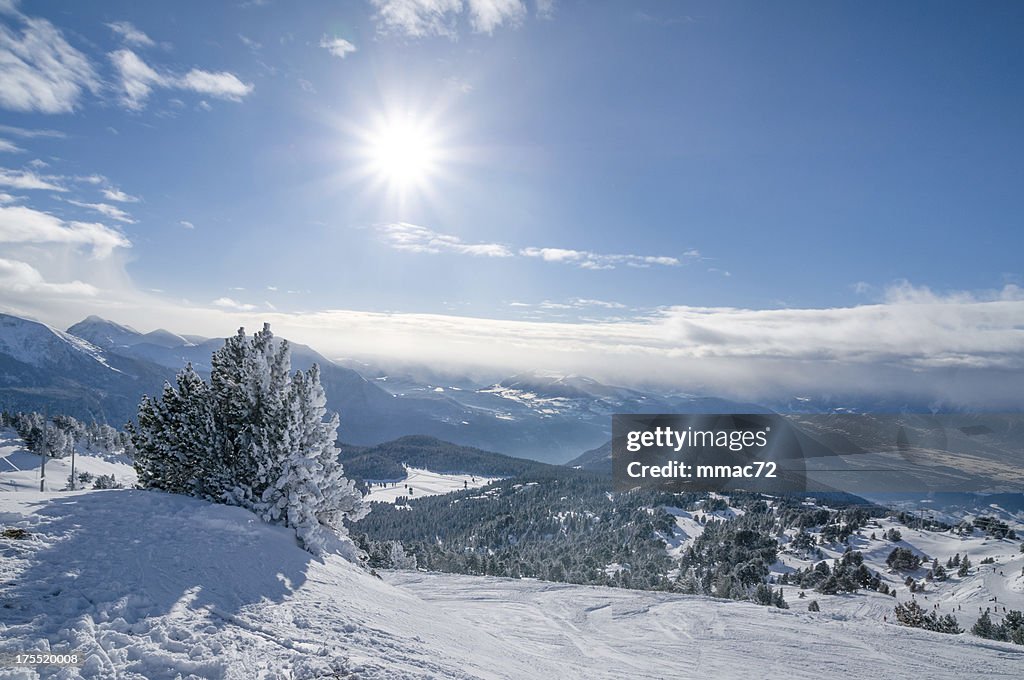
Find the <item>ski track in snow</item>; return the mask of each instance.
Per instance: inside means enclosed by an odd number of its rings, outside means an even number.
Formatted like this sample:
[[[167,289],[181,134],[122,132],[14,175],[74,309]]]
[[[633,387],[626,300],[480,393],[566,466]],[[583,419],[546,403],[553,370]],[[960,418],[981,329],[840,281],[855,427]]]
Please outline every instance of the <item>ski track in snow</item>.
[[[481,678],[489,680],[529,678],[722,678],[777,677],[818,679],[837,673],[876,678],[965,678],[1019,678],[1024,648],[963,635],[951,636],[864,620],[689,596],[521,580],[389,571],[380,580],[336,556],[317,559],[299,549],[290,530],[263,524],[245,510],[152,491],[114,490],[55,494],[32,492],[0,494],[0,523],[32,532],[28,540],[0,539],[0,651],[80,649],[88,659],[82,669],[0,670],[1,678],[318,678]]]

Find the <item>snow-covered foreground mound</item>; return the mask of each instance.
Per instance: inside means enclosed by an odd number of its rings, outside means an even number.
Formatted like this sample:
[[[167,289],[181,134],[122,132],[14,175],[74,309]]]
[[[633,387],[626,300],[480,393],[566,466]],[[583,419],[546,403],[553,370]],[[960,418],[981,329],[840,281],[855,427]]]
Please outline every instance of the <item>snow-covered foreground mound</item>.
[[[366,499],[372,502],[394,503],[397,498],[402,497],[417,498],[445,494],[469,488],[480,488],[495,481],[500,478],[489,478],[466,474],[452,474],[438,473],[423,469],[407,468],[405,479],[397,482],[387,482],[384,487],[371,483]],[[408,487],[412,488],[411,494]]]
[[[0,539],[0,652],[37,649],[80,650],[88,658],[82,669],[42,669],[42,677],[148,678],[569,678],[764,677],[815,678],[841,673],[859,677],[928,678],[1019,677],[1024,650],[1013,645],[818,615],[694,597],[491,578],[392,573],[379,580],[337,557],[317,560],[297,547],[290,530],[264,525],[244,510],[148,491],[115,490],[48,495],[27,492],[0,494],[0,526],[29,530],[28,539]],[[0,677],[38,677],[33,671],[0,670]]]

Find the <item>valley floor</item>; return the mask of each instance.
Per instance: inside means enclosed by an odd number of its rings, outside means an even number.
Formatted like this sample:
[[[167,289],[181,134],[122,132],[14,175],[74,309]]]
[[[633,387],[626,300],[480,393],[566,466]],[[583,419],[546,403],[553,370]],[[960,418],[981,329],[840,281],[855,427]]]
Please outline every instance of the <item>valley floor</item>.
[[[0,494],[0,528],[26,529],[28,538],[0,538],[0,653],[35,649],[80,650],[87,659],[80,669],[0,670],[0,678],[328,678],[511,678],[819,678],[835,676],[874,678],[1018,678],[1024,663],[1024,648],[963,635],[951,636],[833,615],[771,609],[738,602],[655,593],[530,581],[406,572],[387,572],[380,580],[334,555],[320,561],[297,548],[289,530],[265,525],[243,510],[150,491],[111,490],[54,494],[23,491]]]

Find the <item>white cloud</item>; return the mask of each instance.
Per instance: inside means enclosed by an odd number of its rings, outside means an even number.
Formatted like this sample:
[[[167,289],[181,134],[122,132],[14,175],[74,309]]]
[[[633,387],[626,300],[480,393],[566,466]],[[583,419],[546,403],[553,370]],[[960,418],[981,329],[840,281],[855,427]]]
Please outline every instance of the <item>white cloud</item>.
[[[609,309],[623,309],[627,306],[617,302],[592,299],[576,298],[578,299],[573,300],[573,304],[578,307],[599,307]]]
[[[195,226],[192,222],[185,220],[181,220],[178,224],[185,228],[191,230],[195,228]]]
[[[375,18],[381,28],[398,32],[413,37],[421,37],[437,35],[454,35],[457,16],[462,12],[463,6],[462,0],[371,0],[377,11]]]
[[[121,100],[124,105],[131,110],[137,111],[143,109],[154,88],[189,90],[201,94],[231,101],[240,101],[254,90],[254,86],[243,82],[234,74],[227,72],[212,72],[194,68],[183,76],[159,72],[130,50],[122,49],[108,55],[119,74],[122,93]]]
[[[455,36],[460,18],[465,18],[474,32],[490,34],[503,25],[518,26],[526,15],[526,7],[521,0],[371,0],[377,11],[375,19],[382,30],[392,31],[412,37],[443,36]]]
[[[102,224],[72,221],[66,222],[50,214],[22,206],[0,206],[0,243],[34,243],[38,244],[53,243],[88,246],[96,258],[103,258],[109,256],[115,248],[129,248],[132,244],[123,234]]]
[[[218,332],[226,333],[240,322],[270,321],[278,333],[331,355],[376,357],[444,366],[506,372],[532,369],[579,373],[618,384],[650,383],[742,399],[778,398],[806,392],[879,396],[906,395],[959,404],[1024,404],[1018,385],[1024,376],[1024,290],[1013,286],[983,294],[936,294],[924,289],[895,287],[891,295],[900,302],[823,309],[767,309],[676,307],[626,319],[563,322],[508,320],[414,313],[379,313],[339,310],[292,314],[269,312],[216,320]],[[226,313],[235,307],[219,305]]]
[[[572,264],[585,269],[613,269],[618,265],[642,268],[653,266],[678,266],[682,264],[682,258],[670,256],[650,256],[631,254],[603,254],[580,250],[544,247],[528,247],[520,250],[520,254],[526,257],[538,258],[548,262],[565,263]],[[683,254],[683,258],[694,258],[699,257],[699,252],[691,250]]]
[[[358,50],[351,42],[341,38],[328,38],[325,34],[322,38],[319,44],[320,47],[329,51],[333,56],[344,59],[347,55]]]
[[[213,301],[211,304],[218,307],[240,311],[251,311],[257,308],[255,305],[242,303],[239,302],[227,297],[222,297]]]
[[[124,105],[131,110],[141,110],[155,86],[165,87],[169,86],[166,78],[158,73],[130,50],[125,49],[114,52],[109,55],[112,62],[119,73],[121,81],[122,95],[121,100]]]
[[[377,231],[392,248],[409,252],[435,254],[446,252],[468,255],[498,257],[513,257],[516,253],[506,245],[495,243],[468,244],[456,236],[440,233],[423,226],[403,222],[377,226]],[[652,266],[680,266],[684,259],[694,259],[702,257],[697,250],[688,250],[679,257],[665,256],[650,256],[630,254],[602,254],[580,250],[545,247],[526,247],[517,252],[523,257],[538,258],[548,262],[567,263],[586,269],[613,269],[618,265],[644,268]]]
[[[39,271],[26,262],[0,258],[0,290],[11,293],[30,294],[54,294],[61,295],[94,296],[99,292],[94,286],[77,280],[67,283],[48,283]]]
[[[475,256],[498,257],[510,257],[514,254],[504,245],[493,243],[485,243],[469,244],[454,236],[439,233],[422,226],[406,223],[394,223],[377,227],[382,237],[392,248],[402,251],[435,254],[446,252]]]
[[[22,112],[67,113],[75,109],[84,91],[99,92],[100,81],[89,59],[66,41],[61,33],[48,21],[15,13],[15,19],[21,23],[20,32],[0,22],[0,107]]]
[[[0,124],[0,132],[11,135],[23,138],[54,138],[61,139],[66,137],[65,133],[61,131],[49,129],[32,129]]]
[[[92,210],[112,219],[120,222],[133,224],[137,222],[132,216],[123,210],[113,205],[102,203],[91,203],[69,200],[67,203]]]
[[[106,24],[114,33],[118,34],[125,43],[146,47],[151,47],[156,44],[151,38],[128,21],[118,21]]]
[[[526,13],[526,8],[520,0],[468,0],[468,7],[471,25],[475,31],[490,34],[497,28],[505,24],[514,26],[520,24]]]
[[[254,86],[243,82],[234,74],[227,72],[212,72],[199,69],[192,69],[180,80],[178,86],[202,94],[226,100],[238,102],[253,91]]]
[[[889,298],[877,304],[821,309],[764,309],[674,307],[629,318],[577,320],[565,322],[496,319],[453,315],[335,310],[286,313],[224,297],[207,306],[174,303],[125,286],[104,284],[102,296],[48,307],[42,297],[24,296],[25,312],[63,326],[93,312],[141,327],[162,327],[214,337],[228,335],[239,326],[257,327],[264,321],[272,323],[276,334],[311,346],[328,356],[344,356],[493,375],[528,370],[546,370],[587,375],[612,384],[644,384],[747,400],[786,399],[796,394],[921,399],[926,405],[1024,409],[1024,396],[1018,388],[1024,378],[1024,290],[1013,285],[982,293],[940,293],[902,283],[890,288]],[[58,280],[92,279],[63,273]]]
[[[116,188],[104,188],[102,193],[106,199],[118,202],[127,203],[131,203],[140,202],[139,198],[128,194]]]
[[[0,153],[14,153],[23,152],[24,150],[13,143],[7,140],[0,138]]]
[[[0,185],[25,190],[44,190],[61,192],[68,191],[65,187],[59,184],[60,178],[49,176],[42,176],[30,171],[0,168]]]
[[[262,48],[262,44],[257,41],[250,38],[240,33],[238,36],[240,41],[247,47],[254,52],[258,51]]]

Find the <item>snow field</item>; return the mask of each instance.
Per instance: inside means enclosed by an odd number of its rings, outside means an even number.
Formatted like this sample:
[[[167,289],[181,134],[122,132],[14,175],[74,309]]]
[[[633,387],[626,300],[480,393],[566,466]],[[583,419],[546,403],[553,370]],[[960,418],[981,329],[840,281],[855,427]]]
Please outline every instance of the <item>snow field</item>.
[[[299,548],[290,529],[267,525],[245,510],[152,491],[110,490],[53,495],[31,492],[0,494],[0,523],[32,532],[28,540],[0,539],[0,652],[47,648],[54,651],[80,650],[87,658],[82,669],[0,672],[0,677],[165,679],[180,678],[250,679],[348,677],[369,680],[400,678],[573,679],[700,677],[729,678],[778,677],[817,679],[837,673],[898,679],[978,677],[1019,678],[1024,648],[963,635],[951,636],[859,619],[688,596],[520,580],[388,571],[381,580],[333,554],[318,560]]]
[[[365,497],[368,502],[394,503],[398,497],[406,496],[412,498],[445,494],[469,488],[479,488],[496,481],[500,478],[490,478],[474,475],[437,473],[427,470],[408,467],[405,479],[395,483],[388,481],[385,488],[371,484],[369,493]],[[413,491],[411,496],[407,486],[412,486]]]

